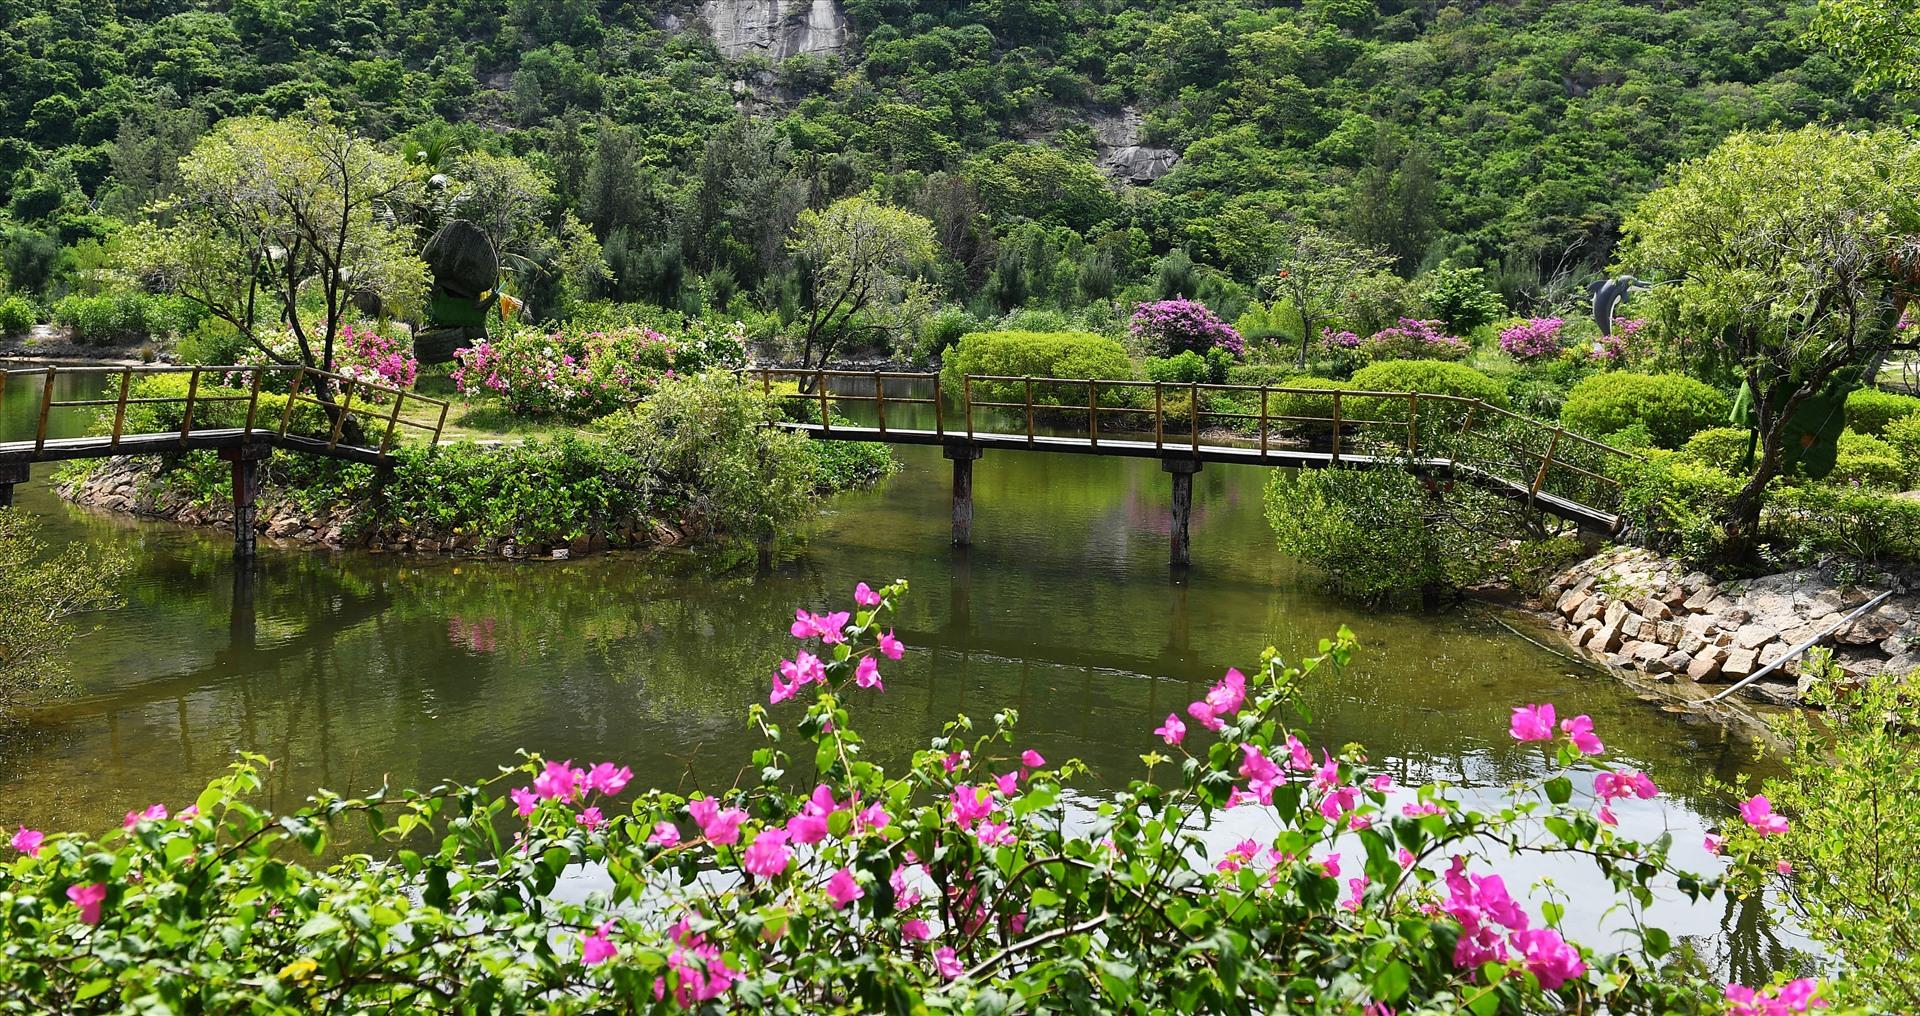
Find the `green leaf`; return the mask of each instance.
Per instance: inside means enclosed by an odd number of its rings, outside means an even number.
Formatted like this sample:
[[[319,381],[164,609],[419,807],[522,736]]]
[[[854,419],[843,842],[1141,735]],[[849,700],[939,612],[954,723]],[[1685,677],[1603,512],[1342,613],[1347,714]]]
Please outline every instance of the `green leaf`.
[[[81,987],[74,997],[74,1001],[84,1001],[98,996],[106,992],[112,987],[113,981],[112,977],[103,977],[90,981]]]
[[[1395,960],[1380,970],[1372,980],[1371,992],[1378,1001],[1393,1002],[1405,995],[1411,983],[1411,970],[1403,961]]]
[[[1570,779],[1564,776],[1559,776],[1544,783],[1544,789],[1550,801],[1557,805],[1564,805],[1570,801],[1572,794],[1572,784]]]
[[[323,912],[316,915],[306,921],[296,933],[296,937],[302,939],[309,939],[331,934],[339,931],[343,926],[342,922],[331,914]]]

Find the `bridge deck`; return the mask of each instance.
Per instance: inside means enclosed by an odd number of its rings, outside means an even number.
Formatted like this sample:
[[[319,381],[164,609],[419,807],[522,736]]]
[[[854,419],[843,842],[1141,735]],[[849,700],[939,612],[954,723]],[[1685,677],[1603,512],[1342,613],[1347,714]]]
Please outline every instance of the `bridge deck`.
[[[283,448],[369,465],[391,462],[391,455],[378,449],[293,434],[282,434],[256,429],[250,432],[239,428],[194,430],[183,438],[178,432],[122,435],[116,440],[108,436],[64,438],[48,438],[43,444],[34,441],[0,442],[0,465],[17,465],[122,455],[168,454],[196,450],[217,450],[250,446]]]
[[[1447,458],[1422,457],[1409,460],[1405,455],[1383,456],[1345,452],[1338,455],[1295,448],[1257,448],[1215,444],[1100,437],[1097,442],[1089,438],[981,432],[974,433],[836,425],[828,428],[812,423],[783,423],[783,428],[823,439],[914,445],[970,445],[987,449],[1052,451],[1073,454],[1200,461],[1291,468],[1412,469],[1419,474],[1461,479],[1506,499],[1526,504],[1589,529],[1613,535],[1623,525],[1620,517]]]

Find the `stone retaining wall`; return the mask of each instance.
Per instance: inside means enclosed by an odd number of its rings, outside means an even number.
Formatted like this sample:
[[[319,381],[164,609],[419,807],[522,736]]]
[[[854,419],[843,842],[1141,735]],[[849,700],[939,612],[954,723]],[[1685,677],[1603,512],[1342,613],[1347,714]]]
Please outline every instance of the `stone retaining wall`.
[[[1808,568],[1747,580],[1720,582],[1645,549],[1615,546],[1565,570],[1548,581],[1541,603],[1572,646],[1608,667],[1634,671],[1653,679],[1713,684],[1741,680],[1781,658],[1792,647],[1820,633],[1881,592],[1894,588],[1896,595],[1825,640],[1843,669],[1856,676],[1890,673],[1903,675],[1920,667],[1920,597],[1908,595],[1909,576],[1882,572],[1847,575],[1834,567]],[[1797,662],[1789,662],[1750,687],[1755,696],[1778,702],[1795,702],[1802,696]]]

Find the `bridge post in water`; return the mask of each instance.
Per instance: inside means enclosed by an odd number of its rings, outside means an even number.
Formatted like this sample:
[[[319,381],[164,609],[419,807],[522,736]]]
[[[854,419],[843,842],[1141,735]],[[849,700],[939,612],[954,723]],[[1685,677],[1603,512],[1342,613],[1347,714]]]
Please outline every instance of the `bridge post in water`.
[[[271,454],[271,445],[249,443],[220,450],[221,457],[232,462],[233,529],[235,540],[234,555],[235,559],[250,560],[256,555],[256,538],[255,525],[257,514],[256,504],[261,485],[261,465]]]
[[[984,450],[981,445],[961,442],[943,445],[943,456],[953,462],[952,502],[952,543],[957,546],[970,546],[973,511],[972,476],[974,461],[982,457]]]
[[[0,508],[8,508],[14,506],[14,489],[16,484],[27,482],[30,478],[30,465],[26,463],[0,463]]]
[[[1202,462],[1196,458],[1168,458],[1162,460],[1162,468],[1172,476],[1172,512],[1170,564],[1177,567],[1184,567],[1191,564],[1189,528],[1192,499],[1193,475],[1202,469]]]

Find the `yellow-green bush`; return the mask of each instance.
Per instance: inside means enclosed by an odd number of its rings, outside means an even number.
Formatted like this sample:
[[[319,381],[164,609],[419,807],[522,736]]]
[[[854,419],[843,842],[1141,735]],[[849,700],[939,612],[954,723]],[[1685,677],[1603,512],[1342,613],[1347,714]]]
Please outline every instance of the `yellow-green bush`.
[[[1682,449],[1683,456],[1691,461],[1729,472],[1736,472],[1742,470],[1752,439],[1751,431],[1739,428],[1717,427],[1699,431],[1688,440]]]
[[[949,392],[960,393],[965,375],[1108,380],[1135,380],[1135,366],[1120,343],[1087,332],[1047,332],[1001,331],[971,333],[962,337],[943,362],[942,382]],[[1078,385],[1046,384],[1034,386],[1035,405],[1071,408],[1086,405],[1086,387]],[[975,400],[1010,402],[1024,400],[1026,388],[1018,382],[987,382],[972,386]],[[1102,406],[1138,406],[1144,389],[1114,387],[1099,395]]]
[[[1883,391],[1876,388],[1861,388],[1849,394],[1846,404],[1847,426],[1862,434],[1878,436],[1895,420],[1920,414],[1920,399]]]
[[[1561,423],[1568,428],[1600,440],[1637,424],[1643,425],[1654,443],[1662,448],[1678,449],[1699,431],[1726,423],[1732,408],[1728,395],[1694,378],[1672,374],[1644,374],[1616,371],[1589,376],[1571,389],[1561,411]]]

